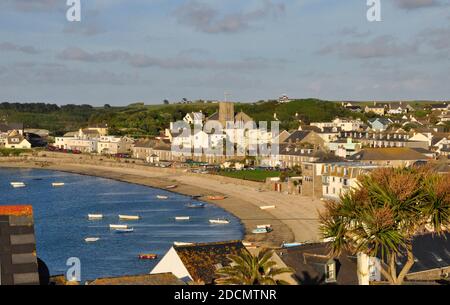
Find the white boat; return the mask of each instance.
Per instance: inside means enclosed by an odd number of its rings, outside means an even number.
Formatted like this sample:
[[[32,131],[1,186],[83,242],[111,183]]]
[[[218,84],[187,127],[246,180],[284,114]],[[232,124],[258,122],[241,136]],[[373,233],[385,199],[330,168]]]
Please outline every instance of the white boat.
[[[212,224],[229,224],[230,222],[229,220],[225,219],[211,219],[208,221]]]
[[[259,229],[269,228],[273,227],[269,224],[264,224],[266,225],[259,225],[255,226]]]
[[[60,187],[65,185],[65,183],[61,182],[53,182],[52,185],[54,187]]]
[[[140,218],[140,216],[124,215],[119,215],[119,219],[124,220],[139,220]]]
[[[188,216],[179,216],[175,217],[175,220],[179,221],[186,220],[190,220],[190,217]]]
[[[261,206],[260,209],[265,210],[270,209],[274,209],[277,207],[274,205],[270,205],[272,206]]]
[[[88,218],[91,220],[95,220],[102,219],[103,217],[103,215],[101,214],[88,214]]]
[[[177,185],[170,185],[165,187],[167,188],[165,189],[172,189],[177,187]]]
[[[176,246],[184,246],[193,245],[193,243],[183,242],[176,242],[176,240],[173,244]]]
[[[89,243],[96,242],[101,238],[95,237],[87,237],[89,238],[85,238],[85,242]]]
[[[121,225],[111,224],[109,225],[110,229],[118,230],[121,229],[128,229],[128,225]]]
[[[272,231],[270,228],[259,228],[255,229],[251,232],[254,234],[264,234],[268,233]]]
[[[10,183],[12,187],[17,188],[25,187],[26,186],[24,182],[12,182]]]
[[[160,195],[155,196],[159,199],[168,199],[168,196]]]
[[[294,243],[283,243],[281,247],[284,248],[289,248],[296,247],[304,245],[304,243],[292,242]]]

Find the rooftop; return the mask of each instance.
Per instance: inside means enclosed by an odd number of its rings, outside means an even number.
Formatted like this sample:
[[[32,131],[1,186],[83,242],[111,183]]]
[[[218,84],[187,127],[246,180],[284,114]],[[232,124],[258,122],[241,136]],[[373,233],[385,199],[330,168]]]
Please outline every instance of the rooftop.
[[[155,274],[133,275],[128,276],[112,277],[100,278],[88,283],[88,285],[184,285],[186,284],[171,273],[162,273],[160,274]]]
[[[348,159],[355,161],[374,160],[424,160],[428,158],[426,156],[412,149],[408,148],[366,148],[355,154]]]

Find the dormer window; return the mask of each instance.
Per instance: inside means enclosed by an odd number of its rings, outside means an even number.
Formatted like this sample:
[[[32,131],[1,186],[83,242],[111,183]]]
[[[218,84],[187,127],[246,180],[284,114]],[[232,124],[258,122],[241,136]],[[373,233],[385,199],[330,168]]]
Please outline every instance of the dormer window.
[[[326,263],[325,268],[325,282],[328,283],[335,283],[336,281],[336,261],[333,259],[331,259]]]

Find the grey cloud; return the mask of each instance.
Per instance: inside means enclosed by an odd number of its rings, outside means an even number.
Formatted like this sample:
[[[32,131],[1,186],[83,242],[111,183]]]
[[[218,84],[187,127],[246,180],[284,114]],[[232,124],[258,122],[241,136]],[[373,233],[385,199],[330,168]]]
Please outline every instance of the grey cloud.
[[[86,62],[96,63],[117,62],[124,62],[133,67],[138,68],[143,68],[156,67],[166,69],[234,69],[245,70],[266,68],[269,64],[268,61],[260,58],[249,58],[239,61],[223,62],[219,62],[215,60],[199,60],[188,57],[180,56],[172,58],[158,58],[142,54],[134,54],[124,51],[117,50],[100,52],[89,52],[77,47],[69,47],[57,54],[57,58],[62,60]]]
[[[41,52],[34,47],[32,46],[23,46],[8,42],[2,42],[4,43],[0,43],[0,51],[23,52],[21,53],[32,54],[37,54]]]
[[[437,0],[392,0],[394,4],[398,7],[402,9],[411,10],[430,7],[434,7],[439,6],[443,4],[441,1]]]
[[[193,27],[198,31],[208,33],[236,33],[248,29],[253,21],[269,17],[275,17],[284,13],[285,9],[284,5],[274,3],[270,0],[264,0],[261,8],[245,13],[232,13],[223,15],[216,9],[205,3],[194,0],[190,0],[177,8],[174,14],[178,22],[178,23]]]
[[[320,55],[326,55],[336,53],[345,58],[352,58],[365,59],[372,58],[395,57],[401,57],[417,53],[418,49],[418,45],[416,43],[408,44],[397,42],[395,38],[389,35],[384,35],[382,36],[378,36],[367,42],[357,42],[339,43],[332,45],[328,45],[316,52]]]

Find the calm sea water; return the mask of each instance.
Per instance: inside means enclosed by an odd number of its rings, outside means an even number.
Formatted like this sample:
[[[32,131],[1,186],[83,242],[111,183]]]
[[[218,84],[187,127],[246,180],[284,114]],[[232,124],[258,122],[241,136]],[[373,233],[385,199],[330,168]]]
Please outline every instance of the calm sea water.
[[[0,205],[30,204],[33,206],[38,256],[45,261],[52,275],[65,274],[67,269],[66,262],[69,257],[78,257],[81,261],[81,276],[83,281],[102,277],[148,273],[158,261],[146,261],[137,259],[139,253],[155,253],[161,258],[172,245],[174,241],[193,242],[207,242],[239,239],[243,238],[243,229],[239,220],[220,208],[210,205],[203,209],[191,209],[184,207],[187,203],[196,201],[188,197],[165,191],[101,178],[44,170],[18,169],[0,169]],[[128,234],[116,234],[109,229],[109,224],[127,224],[136,231]],[[224,217],[232,222],[228,225],[210,225],[208,219]],[[140,215],[142,220],[125,222],[118,219],[118,214],[133,215]],[[105,215],[102,221],[89,221],[86,216],[90,213],[99,213]],[[26,187],[15,189],[10,186],[10,182],[25,182]],[[87,237],[101,237],[98,242],[88,244],[83,240]],[[175,221],[175,216],[191,216],[190,221]],[[64,182],[65,186],[58,188],[51,187],[51,182]],[[155,197],[160,194],[169,196],[169,200],[159,200]]]

